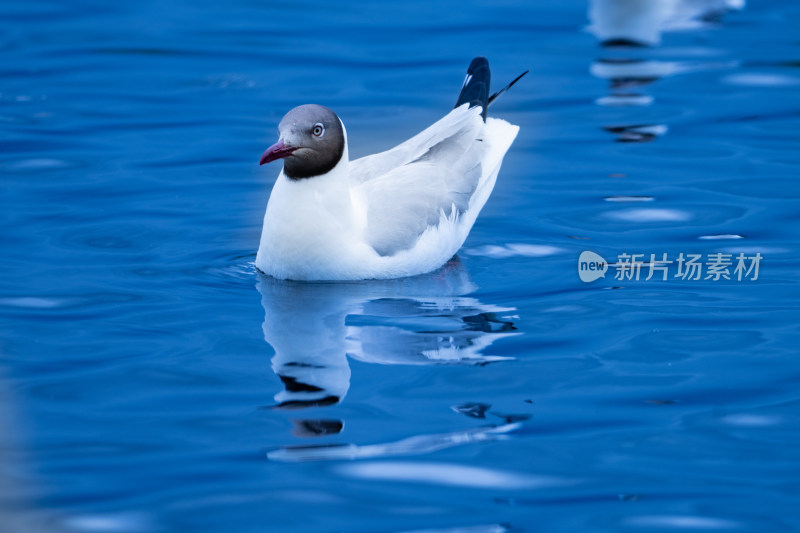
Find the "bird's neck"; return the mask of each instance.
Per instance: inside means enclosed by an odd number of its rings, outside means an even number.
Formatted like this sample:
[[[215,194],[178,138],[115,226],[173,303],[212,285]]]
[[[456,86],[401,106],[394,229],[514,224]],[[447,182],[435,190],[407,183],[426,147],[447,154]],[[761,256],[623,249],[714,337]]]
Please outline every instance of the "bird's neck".
[[[282,187],[286,193],[292,196],[295,203],[305,203],[332,211],[339,211],[344,213],[351,209],[349,170],[349,159],[346,146],[338,164],[325,174],[299,180],[288,179],[285,175],[281,175]]]
[[[311,228],[320,225],[315,231],[323,232],[337,230],[354,231],[359,223],[359,216],[356,212],[351,194],[348,153],[346,147],[342,157],[334,168],[324,174],[300,180],[289,179],[282,173],[274,186],[267,209],[267,215],[274,220],[281,220],[290,225]],[[335,220],[338,228],[325,227],[329,220]]]

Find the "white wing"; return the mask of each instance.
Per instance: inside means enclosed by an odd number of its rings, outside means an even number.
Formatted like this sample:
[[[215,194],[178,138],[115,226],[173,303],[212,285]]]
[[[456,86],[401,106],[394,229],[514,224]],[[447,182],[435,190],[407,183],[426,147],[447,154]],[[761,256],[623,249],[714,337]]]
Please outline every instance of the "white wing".
[[[481,137],[484,127],[479,108],[468,109],[466,105],[456,109],[426,130],[392,150],[354,161],[350,178],[359,183],[353,191],[367,203],[366,241],[381,255],[387,256],[412,247],[427,227],[436,225],[443,217],[458,217],[469,208],[471,199],[483,176],[482,162],[488,146]]]
[[[468,108],[468,103],[454,109],[447,115],[429,127],[410,139],[387,151],[357,159],[350,162],[350,179],[354,185],[370,180],[417,159],[427,152],[431,147],[451,137],[461,131],[464,127],[475,123],[475,118],[480,116],[481,109],[478,107]]]

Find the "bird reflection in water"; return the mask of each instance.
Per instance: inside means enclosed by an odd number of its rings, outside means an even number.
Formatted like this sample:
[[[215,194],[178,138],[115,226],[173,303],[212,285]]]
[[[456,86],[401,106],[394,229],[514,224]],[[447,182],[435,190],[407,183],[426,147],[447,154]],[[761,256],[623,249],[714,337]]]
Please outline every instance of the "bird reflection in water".
[[[597,104],[602,106],[637,107],[650,106],[654,101],[653,96],[643,92],[643,88],[663,78],[689,72],[736,66],[736,62],[704,62],[670,61],[648,57],[648,48],[660,45],[662,33],[669,31],[683,31],[701,28],[719,21],[726,11],[743,9],[745,0],[591,0],[588,13],[590,22],[588,31],[593,34],[604,48],[606,55],[593,63],[589,72],[595,77],[609,80],[609,94],[596,99]],[[616,142],[651,142],[668,132],[668,125],[649,122],[640,118],[631,124],[611,124],[603,129],[616,136]]]
[[[273,348],[272,368],[285,387],[275,395],[277,409],[294,409],[331,405],[339,402],[345,397],[350,386],[349,357],[368,363],[414,365],[445,364],[480,365],[511,358],[482,355],[482,351],[497,339],[517,334],[510,315],[513,309],[487,305],[467,295],[476,289],[459,259],[454,258],[439,270],[431,274],[396,280],[351,282],[292,282],[259,275],[257,286],[265,313],[263,328],[264,338]],[[315,436],[340,433],[344,421],[332,419],[296,420],[294,434],[298,436]]]

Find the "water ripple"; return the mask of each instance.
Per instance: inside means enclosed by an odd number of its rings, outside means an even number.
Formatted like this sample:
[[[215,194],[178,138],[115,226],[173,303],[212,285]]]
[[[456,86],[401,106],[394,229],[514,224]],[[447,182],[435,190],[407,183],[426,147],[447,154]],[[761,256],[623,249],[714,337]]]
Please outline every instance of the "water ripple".
[[[347,476],[363,479],[413,483],[420,483],[477,489],[491,488],[505,490],[542,489],[567,485],[575,482],[566,478],[528,474],[449,463],[423,462],[367,462],[340,466],[336,470]]]

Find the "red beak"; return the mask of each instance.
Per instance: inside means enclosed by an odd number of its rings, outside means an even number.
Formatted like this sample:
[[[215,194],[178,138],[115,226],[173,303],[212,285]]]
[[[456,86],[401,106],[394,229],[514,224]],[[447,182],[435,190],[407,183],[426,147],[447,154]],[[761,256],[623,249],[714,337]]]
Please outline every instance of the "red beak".
[[[268,148],[261,157],[260,161],[260,165],[290,156],[297,148],[288,146],[284,144],[283,140],[280,140]]]

